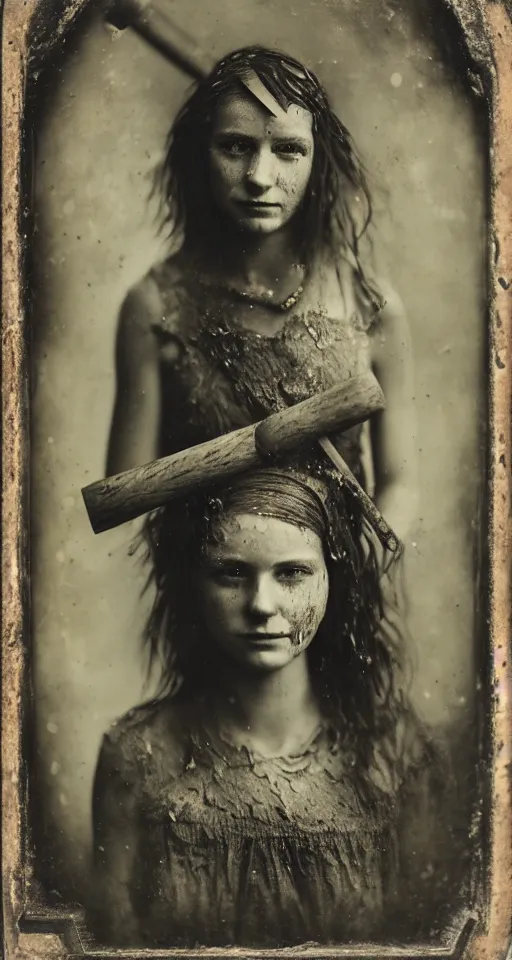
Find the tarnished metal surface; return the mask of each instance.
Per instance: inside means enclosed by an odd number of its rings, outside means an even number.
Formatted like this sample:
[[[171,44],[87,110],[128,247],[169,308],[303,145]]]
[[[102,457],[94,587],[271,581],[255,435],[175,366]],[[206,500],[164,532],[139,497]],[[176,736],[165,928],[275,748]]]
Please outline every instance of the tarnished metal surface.
[[[6,957],[60,957],[87,953],[73,927],[40,908],[39,926],[19,922],[24,914],[29,868],[25,854],[26,790],[21,733],[27,680],[28,586],[27,514],[28,488],[28,371],[25,330],[24,273],[24,167],[23,136],[27,69],[42,67],[49,52],[64,41],[67,30],[90,0],[5,0],[3,11],[3,122],[2,274],[3,280],[3,519],[2,834],[3,915]],[[492,134],[489,193],[490,222],[488,240],[490,305],[488,378],[490,435],[488,540],[490,560],[490,687],[488,697],[492,721],[492,795],[490,810],[488,899],[475,931],[461,917],[462,940],[444,948],[425,948],[415,956],[463,956],[471,960],[505,960],[510,942],[512,871],[511,756],[512,718],[510,638],[510,456],[512,236],[512,27],[509,4],[488,0],[444,0],[459,24],[467,52],[467,67],[472,87],[488,98]],[[352,949],[257,951],[258,956],[296,955],[354,957]],[[252,956],[252,950],[197,950],[193,956]],[[377,949],[359,952],[359,957],[411,956],[413,951]],[[173,956],[192,956],[192,951],[172,951]]]

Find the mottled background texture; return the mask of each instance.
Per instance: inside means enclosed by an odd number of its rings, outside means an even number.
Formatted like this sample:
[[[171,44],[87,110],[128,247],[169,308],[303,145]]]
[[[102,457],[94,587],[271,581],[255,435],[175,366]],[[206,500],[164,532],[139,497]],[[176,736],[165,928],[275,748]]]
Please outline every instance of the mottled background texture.
[[[146,696],[140,637],[148,601],[139,599],[144,574],[128,552],[133,527],[94,537],[80,495],[81,486],[103,476],[114,385],[113,352],[117,313],[126,290],[165,252],[154,225],[155,207],[147,203],[151,180],[169,126],[190,82],[130,32],[118,33],[106,28],[97,14],[86,14],[66,44],[66,54],[40,82],[35,149],[35,238],[32,327],[32,610],[38,834],[43,831],[47,878],[53,888],[79,895],[86,879],[90,844],[90,791],[101,733],[120,714]],[[254,41],[282,48],[316,70],[331,94],[335,108],[353,134],[371,173],[380,243],[410,318],[417,375],[418,437],[421,472],[421,501],[417,523],[407,544],[411,639],[415,663],[414,699],[423,716],[451,736],[461,785],[469,781],[474,764],[477,663],[484,640],[477,610],[479,519],[482,515],[485,436],[485,148],[482,109],[439,48],[420,3],[377,0],[194,0],[193,17],[187,0],[174,0],[175,19],[215,56]]]

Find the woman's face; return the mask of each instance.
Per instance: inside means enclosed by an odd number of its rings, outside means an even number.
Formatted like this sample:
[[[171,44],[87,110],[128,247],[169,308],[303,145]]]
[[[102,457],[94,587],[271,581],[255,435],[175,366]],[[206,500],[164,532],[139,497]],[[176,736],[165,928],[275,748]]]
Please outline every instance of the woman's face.
[[[291,105],[287,112],[282,111],[279,116],[273,116],[252,97],[232,96],[220,102],[216,111],[209,151],[211,183],[214,198],[219,207],[240,229],[254,233],[268,234],[278,230],[286,225],[297,211],[303,199],[311,174],[314,149],[311,114],[299,106]]]
[[[306,650],[313,639],[325,614],[328,594],[328,577],[321,540],[313,531],[295,526],[279,519],[244,514],[230,517],[218,524],[215,541],[208,544],[199,580],[199,599],[201,614],[207,633],[229,657],[248,668],[265,671],[281,669]]]

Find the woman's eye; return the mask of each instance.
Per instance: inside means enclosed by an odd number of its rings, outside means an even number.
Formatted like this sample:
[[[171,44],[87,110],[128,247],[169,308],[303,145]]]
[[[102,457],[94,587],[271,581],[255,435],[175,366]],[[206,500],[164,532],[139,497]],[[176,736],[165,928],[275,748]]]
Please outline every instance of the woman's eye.
[[[308,568],[296,566],[284,567],[278,572],[277,577],[280,580],[284,582],[293,582],[304,578],[311,574],[311,570]]]
[[[239,566],[234,565],[219,568],[213,571],[214,577],[221,582],[233,582],[242,580],[245,576],[245,571]]]
[[[227,155],[238,157],[247,155],[251,149],[249,144],[245,141],[241,140],[227,140],[221,142],[220,147]]]
[[[293,158],[305,155],[305,150],[299,145],[295,143],[282,143],[277,145],[275,149],[278,154],[284,157]]]

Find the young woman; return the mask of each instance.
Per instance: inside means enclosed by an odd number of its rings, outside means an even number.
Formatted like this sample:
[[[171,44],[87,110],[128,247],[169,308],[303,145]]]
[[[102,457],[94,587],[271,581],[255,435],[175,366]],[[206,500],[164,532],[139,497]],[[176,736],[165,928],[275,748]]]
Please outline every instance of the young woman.
[[[388,408],[372,422],[372,451],[375,500],[390,526],[403,540],[415,511],[416,483],[411,349],[408,328],[400,300],[384,279],[374,277],[362,252],[372,214],[370,191],[349,133],[333,112],[319,80],[296,59],[255,46],[225,56],[188,99],[171,128],[160,184],[174,252],[130,291],[121,310],[117,341],[117,393],[110,436],[107,472],[111,475],[249,423],[371,366],[384,391]],[[337,440],[338,449],[363,485],[367,482],[362,458],[362,428],[356,427]]]
[[[383,617],[379,572],[371,543],[365,546],[359,503],[345,495],[334,474],[277,467],[242,476],[220,489],[157,511],[146,528],[157,595],[147,634],[152,661],[162,669],[161,697],[126,714],[104,738],[96,773],[94,809],[97,902],[92,921],[98,938],[113,945],[168,947],[203,945],[281,946],[302,943],[435,936],[445,909],[453,908],[453,887],[448,875],[457,860],[449,833],[451,816],[441,764],[408,703],[403,684],[404,654],[400,635]]]

